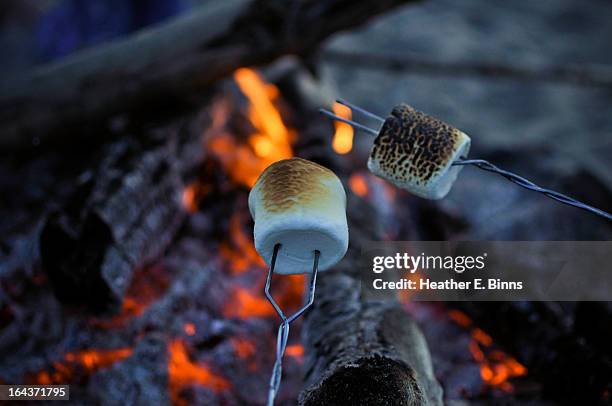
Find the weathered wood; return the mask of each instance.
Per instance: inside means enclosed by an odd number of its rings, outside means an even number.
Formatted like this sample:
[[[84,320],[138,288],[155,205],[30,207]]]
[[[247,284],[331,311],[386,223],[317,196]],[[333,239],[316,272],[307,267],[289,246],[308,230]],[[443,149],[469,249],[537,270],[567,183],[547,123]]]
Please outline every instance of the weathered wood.
[[[417,325],[396,302],[360,301],[359,284],[353,277],[339,273],[321,276],[315,307],[309,315],[304,327],[306,352],[307,384],[300,397],[300,405],[442,405],[442,390],[434,376],[428,348],[424,338]]]
[[[351,1],[347,0],[305,1],[224,0],[214,2],[163,25],[143,30],[125,39],[80,52],[59,61],[39,67],[18,77],[10,78],[0,83],[0,148],[26,147],[44,142],[51,136],[68,137],[81,133],[72,130],[87,127],[94,130],[105,128],[109,118],[119,114],[147,112],[149,116],[176,110],[182,106],[201,100],[201,94],[210,84],[240,67],[269,62],[283,54],[308,54],[314,51],[319,43],[335,32],[360,24],[377,14],[410,0]]]
[[[202,151],[200,143],[201,126],[199,131],[194,129],[181,131],[171,128],[162,129],[145,137],[123,138],[111,144],[102,153],[103,158],[97,169],[83,175],[73,197],[65,207],[49,215],[40,233],[40,248],[42,263],[54,286],[57,296],[64,302],[88,305],[96,310],[116,309],[120,305],[134,268],[142,265],[159,255],[167,247],[185,215],[181,200],[185,185],[183,177],[200,162]]]

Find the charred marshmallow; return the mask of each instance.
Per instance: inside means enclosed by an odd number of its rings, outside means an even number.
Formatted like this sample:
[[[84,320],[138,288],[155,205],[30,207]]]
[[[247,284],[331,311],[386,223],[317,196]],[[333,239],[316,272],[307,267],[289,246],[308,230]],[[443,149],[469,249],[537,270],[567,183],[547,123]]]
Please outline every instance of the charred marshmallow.
[[[368,162],[368,167],[371,172],[401,188],[405,189],[418,196],[428,199],[441,199],[449,192],[462,166],[451,164],[456,160],[467,156],[470,146],[470,137],[461,131],[437,119],[416,110],[408,105],[400,104],[394,108],[390,115],[385,121],[374,143]]]
[[[281,274],[309,273],[313,271],[314,251],[320,251],[318,270],[323,271],[334,265],[344,257],[348,247],[348,230],[346,216],[346,194],[341,182],[332,171],[315,163],[299,158],[294,158],[276,162],[263,171],[249,195],[249,208],[255,223],[254,232],[255,248],[269,266],[275,246],[278,242],[282,245],[278,252],[274,272]]]

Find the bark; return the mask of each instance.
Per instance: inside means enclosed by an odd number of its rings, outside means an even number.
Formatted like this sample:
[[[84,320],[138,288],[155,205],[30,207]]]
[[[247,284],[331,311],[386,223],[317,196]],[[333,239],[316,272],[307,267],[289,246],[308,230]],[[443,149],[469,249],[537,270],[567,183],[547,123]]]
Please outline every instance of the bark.
[[[417,325],[396,302],[360,301],[359,285],[354,278],[342,273],[322,275],[314,308],[308,317],[305,325],[306,369],[307,386],[300,396],[300,405],[442,405],[442,390],[434,376],[428,348],[424,338]]]
[[[181,197],[185,186],[183,177],[201,161],[200,131],[189,129],[178,130],[167,128],[140,138],[123,138],[113,143],[102,153],[103,159],[96,170],[81,176],[81,182],[66,206],[48,216],[40,234],[40,248],[42,263],[54,286],[57,296],[64,302],[88,306],[95,310],[114,310],[120,305],[135,266],[141,266],[161,254],[171,240],[184,218]]]
[[[148,116],[179,111],[185,105],[201,100],[201,92],[214,82],[242,66],[266,63],[284,54],[308,55],[331,34],[360,24],[377,14],[410,0],[388,0],[355,2],[347,0],[305,1],[224,0],[217,1],[163,25],[143,30],[125,39],[80,52],[54,63],[39,67],[18,77],[8,79],[0,85],[0,148],[26,147],[45,142],[52,135],[65,138],[81,133],[84,126],[94,131],[105,128],[109,118],[119,114],[125,115],[146,112]]]

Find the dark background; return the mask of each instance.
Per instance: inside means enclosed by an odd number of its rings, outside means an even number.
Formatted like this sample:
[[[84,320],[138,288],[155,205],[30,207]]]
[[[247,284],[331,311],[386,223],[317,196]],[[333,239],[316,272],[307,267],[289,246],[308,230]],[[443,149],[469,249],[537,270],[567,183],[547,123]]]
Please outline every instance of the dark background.
[[[610,112],[611,88],[602,86],[581,86],[570,83],[512,79],[492,75],[468,77],[450,72],[440,75],[408,69],[390,71],[382,66],[371,68],[327,60],[324,52],[317,71],[333,96],[341,96],[384,116],[396,103],[405,102],[456,125],[472,137],[472,157],[497,158],[497,164],[506,164],[520,174],[607,210],[612,210],[612,116]],[[610,72],[612,63],[612,3],[604,1],[528,1],[496,2],[473,0],[461,2],[434,0],[395,9],[354,32],[337,35],[327,42],[324,49],[400,57],[437,63],[492,64],[536,69],[551,67]],[[2,75],[6,77],[29,66],[64,56],[76,50],[121,37],[130,32],[206,4],[206,1],[114,0],[48,0],[44,1],[5,1],[1,7],[0,53],[2,57]],[[441,205],[474,220],[470,236],[474,238],[551,239],[609,239],[609,230],[600,230],[602,223],[585,214],[575,215],[572,208],[566,208],[472,168],[466,168],[455,188]],[[358,135],[361,154],[366,154],[370,144],[368,136]]]

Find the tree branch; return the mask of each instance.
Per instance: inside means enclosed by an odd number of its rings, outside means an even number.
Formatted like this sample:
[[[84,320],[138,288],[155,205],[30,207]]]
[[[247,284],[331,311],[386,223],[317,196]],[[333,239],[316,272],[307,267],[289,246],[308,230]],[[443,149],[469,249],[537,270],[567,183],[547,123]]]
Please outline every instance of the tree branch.
[[[42,66],[0,84],[0,148],[29,147],[34,139],[41,143],[52,135],[69,136],[88,128],[95,132],[105,128],[108,119],[118,114],[146,112],[149,117],[174,111],[183,106],[197,101],[206,87],[240,67],[265,63],[285,54],[309,54],[331,34],[360,24],[377,14],[412,0],[351,1],[347,0],[305,1],[224,0],[215,2],[162,25],[143,30],[121,40],[77,53],[57,62]]]

